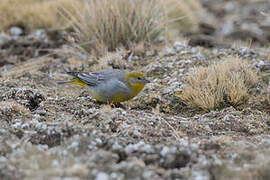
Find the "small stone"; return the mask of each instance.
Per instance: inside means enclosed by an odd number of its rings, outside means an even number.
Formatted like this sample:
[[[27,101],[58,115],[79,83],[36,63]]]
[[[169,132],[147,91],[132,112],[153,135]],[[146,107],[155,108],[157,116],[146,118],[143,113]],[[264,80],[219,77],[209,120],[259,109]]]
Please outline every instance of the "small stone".
[[[185,69],[179,69],[178,71],[178,75],[179,73],[180,75],[184,73]]]
[[[136,144],[129,144],[129,145],[125,147],[125,151],[127,154],[131,154],[133,152],[137,151],[142,147],[146,144],[145,143],[141,141]]]
[[[150,153],[154,152],[154,151],[151,145],[148,144],[144,145],[141,149],[141,151],[148,153]]]
[[[174,49],[172,48],[166,48],[166,51],[168,55],[175,55],[176,53]]]
[[[37,29],[39,30],[35,30],[31,35],[32,35],[37,38],[44,39],[48,38],[45,30],[43,29]]]
[[[44,110],[37,110],[36,113],[42,116],[44,116],[48,113]]]
[[[10,30],[10,34],[13,36],[19,36],[23,34],[23,30],[21,28],[17,27],[11,27]]]
[[[88,169],[86,165],[82,164],[75,164],[71,167],[67,168],[68,175],[73,176],[86,176],[88,172]]]
[[[150,179],[155,175],[153,171],[147,170],[145,171],[144,171],[142,175],[144,179]]]
[[[242,24],[241,25],[241,29],[246,30],[247,30],[254,33],[258,35],[262,35],[263,33],[263,32],[259,26],[258,24],[254,23],[244,23]]]
[[[163,42],[165,40],[164,36],[159,36],[161,37],[158,37],[157,41],[159,42]]]
[[[207,180],[211,179],[210,176],[209,172],[201,170],[195,170],[193,171],[192,172],[192,179],[197,180]]]
[[[255,65],[262,71],[265,71],[270,70],[270,63],[267,63],[263,61],[259,61],[259,63]]]
[[[224,8],[227,13],[233,12],[235,10],[236,6],[234,2],[229,2],[225,4]]]
[[[229,21],[225,22],[221,29],[222,34],[224,34],[226,36],[230,35],[234,30],[234,25],[232,21]]]
[[[166,146],[164,147],[163,148],[160,153],[164,158],[169,152],[171,150]]]
[[[87,61],[88,59],[88,55],[86,54],[79,54],[78,58],[83,61]]]
[[[11,36],[5,33],[1,32],[0,35],[0,44],[3,40],[4,43],[4,41],[8,41],[11,40]]]
[[[103,172],[99,172],[96,177],[95,180],[109,180],[109,175]]]
[[[161,160],[161,166],[167,169],[180,168],[185,167],[190,160],[190,156],[185,152],[179,152],[175,153],[170,153],[166,154],[166,155],[163,159],[163,163]]]
[[[146,51],[146,53],[145,53],[147,57],[152,56],[154,56],[155,53],[154,50],[150,50],[152,51]]]
[[[174,48],[177,52],[187,47],[187,43],[185,42],[176,41],[173,46]]]

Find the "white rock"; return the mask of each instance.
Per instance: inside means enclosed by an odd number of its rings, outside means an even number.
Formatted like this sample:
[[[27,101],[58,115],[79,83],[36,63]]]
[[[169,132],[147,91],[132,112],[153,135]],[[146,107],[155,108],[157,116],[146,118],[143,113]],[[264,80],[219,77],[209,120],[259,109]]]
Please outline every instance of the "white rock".
[[[163,148],[160,153],[164,158],[169,152],[171,150],[166,146],[164,147]]]
[[[23,31],[21,28],[17,27],[11,27],[10,30],[10,34],[13,36],[18,36],[22,35]]]
[[[109,175],[103,172],[99,172],[96,177],[95,180],[109,180]]]

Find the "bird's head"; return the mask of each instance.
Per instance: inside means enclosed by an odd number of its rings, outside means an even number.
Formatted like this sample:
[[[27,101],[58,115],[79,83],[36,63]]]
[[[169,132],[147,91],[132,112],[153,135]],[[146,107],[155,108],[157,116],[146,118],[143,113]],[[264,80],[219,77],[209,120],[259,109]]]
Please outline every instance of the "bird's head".
[[[126,78],[129,85],[132,89],[138,92],[140,92],[143,88],[146,85],[144,84],[150,83],[150,81],[146,79],[146,75],[144,73],[140,72],[129,72],[131,73],[127,73]]]

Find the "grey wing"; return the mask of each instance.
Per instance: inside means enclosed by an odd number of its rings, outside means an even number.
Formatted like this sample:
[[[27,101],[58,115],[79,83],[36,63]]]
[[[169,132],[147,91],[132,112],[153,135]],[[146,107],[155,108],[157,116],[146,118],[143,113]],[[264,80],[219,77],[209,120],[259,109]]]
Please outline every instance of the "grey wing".
[[[99,70],[101,71],[84,72],[69,72],[67,73],[73,75],[73,76],[78,78],[82,81],[86,83],[87,85],[92,86],[96,86],[101,83],[109,80],[115,77],[116,74],[118,74],[122,73],[122,71],[114,70]]]
[[[88,85],[91,86],[95,86],[99,84],[101,82],[106,80],[104,76],[100,73],[92,72],[69,72],[67,73],[79,79],[84,82]]]

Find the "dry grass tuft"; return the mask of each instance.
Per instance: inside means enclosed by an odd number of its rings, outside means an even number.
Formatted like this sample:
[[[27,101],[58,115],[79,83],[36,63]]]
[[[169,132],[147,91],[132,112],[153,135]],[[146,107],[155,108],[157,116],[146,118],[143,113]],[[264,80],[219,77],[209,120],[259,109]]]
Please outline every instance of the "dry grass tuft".
[[[244,61],[237,57],[230,57],[224,61],[213,64],[207,67],[196,67],[188,74],[187,79],[187,84],[184,88],[180,96],[181,100],[187,105],[193,108],[199,109],[207,111],[215,109],[219,109],[228,106],[233,106],[235,107],[241,105],[246,102],[249,97],[249,93],[250,89],[256,85],[258,81],[257,75],[251,68],[248,63]]]
[[[86,9],[78,9],[75,16],[67,10],[63,9],[63,16],[67,17],[67,19],[71,19],[71,23],[75,31],[77,42],[80,44],[78,48],[82,47],[89,53],[93,53],[98,56],[106,54],[107,51],[112,51],[122,47],[133,51],[139,45],[151,44],[154,41],[162,34],[168,39],[175,38],[175,33],[184,32],[189,32],[198,29],[200,13],[203,9],[200,3],[195,0],[184,0],[186,1],[176,0],[165,1],[159,0],[135,0],[117,0],[113,1],[103,0],[84,0]]]
[[[163,11],[162,1],[156,0],[139,0],[135,1],[131,0],[116,0],[112,1],[104,0],[85,0],[84,9],[77,9],[75,16],[67,10],[63,9],[63,15],[70,19],[76,34],[76,38],[82,47],[88,52],[94,52],[97,54],[105,54],[105,52],[115,50],[120,47],[124,47],[129,49],[142,42],[149,43],[157,39],[162,32],[164,31],[167,19],[164,9]]]
[[[20,26],[29,29],[45,28],[60,29],[66,27],[67,23],[66,19],[62,17],[59,13],[59,8],[64,8],[68,10],[72,13],[74,13],[74,8],[78,9],[82,7],[82,4],[80,0],[33,0],[1,0],[0,7],[0,30],[6,30],[12,26]]]

